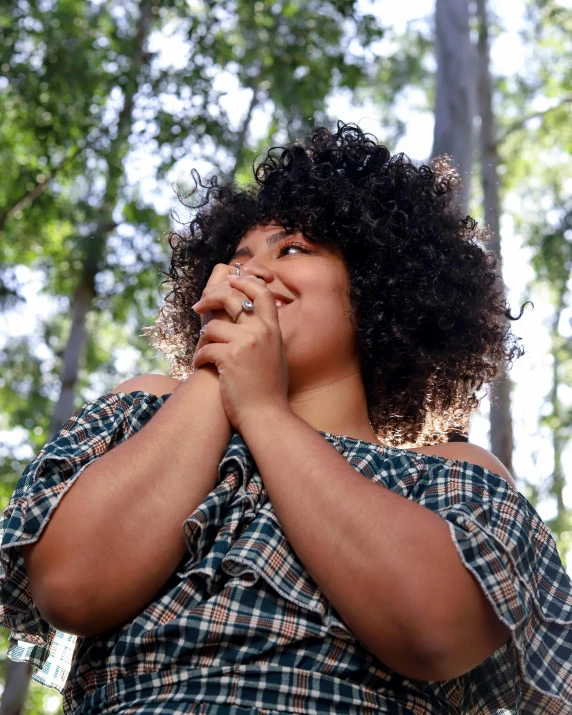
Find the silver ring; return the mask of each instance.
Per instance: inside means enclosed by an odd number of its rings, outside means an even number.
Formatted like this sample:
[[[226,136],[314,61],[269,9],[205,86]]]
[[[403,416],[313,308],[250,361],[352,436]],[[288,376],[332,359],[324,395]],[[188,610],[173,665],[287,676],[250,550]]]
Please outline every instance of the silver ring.
[[[235,323],[243,311],[248,312],[252,312],[254,309],[254,303],[246,297],[242,302],[242,307],[235,317],[233,318],[232,322]]]
[[[240,262],[239,264],[238,262],[234,264],[237,269],[237,271],[236,275],[240,275]]]
[[[206,330],[207,326],[208,325],[206,325],[201,328],[199,335],[200,336],[199,339],[202,339],[208,343],[211,343],[205,336],[204,334]]]

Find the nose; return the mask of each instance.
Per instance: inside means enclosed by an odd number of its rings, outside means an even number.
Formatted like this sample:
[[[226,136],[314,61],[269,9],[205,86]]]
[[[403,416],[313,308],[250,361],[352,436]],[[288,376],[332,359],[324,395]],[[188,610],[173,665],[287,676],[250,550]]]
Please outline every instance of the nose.
[[[251,258],[240,266],[240,274],[243,275],[253,276],[262,280],[266,283],[270,283],[275,279],[272,271],[270,268],[254,258]]]

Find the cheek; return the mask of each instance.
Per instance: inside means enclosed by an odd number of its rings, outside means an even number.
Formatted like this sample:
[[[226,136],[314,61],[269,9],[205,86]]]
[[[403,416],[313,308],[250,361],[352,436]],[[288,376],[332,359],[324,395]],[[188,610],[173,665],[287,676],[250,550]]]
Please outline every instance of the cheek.
[[[352,361],[355,357],[355,328],[351,321],[350,312],[351,308],[347,292],[347,284],[340,286],[338,281],[321,281],[315,278],[313,284],[306,284],[300,298],[298,305],[287,309],[279,320],[289,365],[293,369],[314,370],[318,364],[321,373]]]
[[[343,344],[351,342],[353,334],[355,330],[351,322],[348,301],[344,300],[338,289],[334,291],[330,286],[329,291],[313,293],[311,297],[307,296],[308,300],[301,300],[299,318],[300,323],[296,322],[295,328],[301,327],[299,337],[305,340],[320,344],[324,349],[327,345],[332,349]]]
[[[347,300],[345,299],[341,288],[336,285],[327,284],[323,285],[314,285],[311,291],[302,297],[301,306],[309,319],[311,314],[312,323],[325,320],[330,320],[338,322],[348,315],[347,304]]]

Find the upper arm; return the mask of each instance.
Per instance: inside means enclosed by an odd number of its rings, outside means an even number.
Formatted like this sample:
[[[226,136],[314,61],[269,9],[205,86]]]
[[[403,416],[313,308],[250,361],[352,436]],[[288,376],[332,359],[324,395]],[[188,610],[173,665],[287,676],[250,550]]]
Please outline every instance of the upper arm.
[[[450,629],[442,623],[448,623],[448,615],[441,617],[439,631],[442,635],[448,631],[456,639],[450,642],[448,648],[444,647],[439,654],[432,653],[427,659],[427,671],[426,680],[442,681],[458,677],[480,664],[505,644],[511,633],[510,629],[499,619],[476,577],[464,568],[466,573],[458,572],[457,585],[453,586],[453,574],[449,574],[449,583],[453,593],[461,594],[458,599],[462,606],[461,615],[457,614],[456,620],[449,622]],[[501,461],[488,450],[477,445],[466,443],[445,443],[436,448],[431,454],[479,465],[502,477],[517,491],[514,479]]]
[[[483,467],[496,474],[502,476],[516,491],[517,488],[513,478],[508,470],[500,460],[488,450],[475,444],[467,443],[458,443],[455,442],[438,445],[439,449],[431,453],[460,461],[466,461]]]
[[[145,374],[128,379],[109,392],[115,393],[122,392],[126,393],[139,390],[151,393],[158,397],[171,392],[175,390],[182,382],[178,379],[159,374]]]
[[[45,585],[53,570],[49,567],[58,559],[59,545],[49,536],[53,531],[53,527],[49,522],[39,539],[30,544],[22,545],[22,553],[29,580],[32,596],[40,611],[51,625],[61,630],[65,630],[50,610],[48,600],[48,595],[57,602],[58,600]],[[158,397],[171,392],[182,383],[174,378],[158,374],[147,374],[128,379],[109,392],[115,393],[141,390],[153,394]],[[92,446],[92,452],[96,449]]]

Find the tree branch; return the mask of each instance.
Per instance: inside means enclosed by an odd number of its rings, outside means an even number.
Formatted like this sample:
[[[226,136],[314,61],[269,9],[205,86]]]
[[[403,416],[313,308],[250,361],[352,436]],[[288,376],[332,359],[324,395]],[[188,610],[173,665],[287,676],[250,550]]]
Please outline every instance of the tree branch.
[[[48,186],[49,182],[53,179],[82,153],[85,149],[89,147],[106,133],[105,131],[100,131],[92,140],[83,144],[83,146],[77,146],[72,153],[63,160],[60,164],[53,167],[49,176],[37,184],[29,191],[20,196],[6,212],[0,216],[0,232],[4,230],[7,222],[20,210],[26,207],[36,199]]]
[[[521,118],[508,127],[508,129],[497,139],[497,145],[498,145],[505,141],[512,132],[520,130],[531,119],[543,117],[569,103],[572,103],[572,94],[562,99],[557,105],[550,107],[545,110],[532,113]]]

